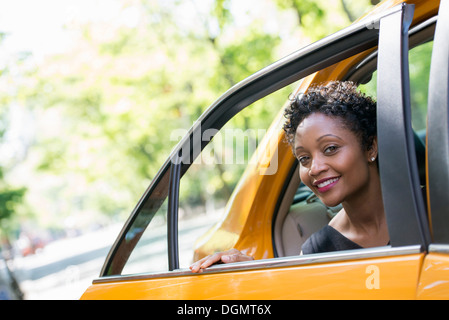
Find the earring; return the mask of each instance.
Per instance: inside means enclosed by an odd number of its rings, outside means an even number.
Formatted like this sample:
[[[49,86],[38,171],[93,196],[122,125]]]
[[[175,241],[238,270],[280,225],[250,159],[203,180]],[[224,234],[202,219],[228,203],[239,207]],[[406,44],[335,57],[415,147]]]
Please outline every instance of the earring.
[[[371,159],[371,162],[373,162],[375,161],[375,157],[371,157],[370,161]]]

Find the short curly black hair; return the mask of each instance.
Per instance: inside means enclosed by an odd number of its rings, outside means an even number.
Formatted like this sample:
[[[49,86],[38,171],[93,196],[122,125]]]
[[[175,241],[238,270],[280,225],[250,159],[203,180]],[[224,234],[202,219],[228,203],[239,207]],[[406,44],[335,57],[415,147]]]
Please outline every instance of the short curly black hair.
[[[290,104],[286,109],[284,115],[287,119],[283,128],[285,132],[287,141],[294,150],[295,135],[298,125],[306,118],[314,113],[321,113],[333,117],[340,118],[345,126],[359,137],[363,149],[369,150],[377,133],[376,108],[376,102],[370,97],[360,92],[355,83],[348,81],[332,81],[325,84],[310,86],[305,94],[299,94],[291,100]]]

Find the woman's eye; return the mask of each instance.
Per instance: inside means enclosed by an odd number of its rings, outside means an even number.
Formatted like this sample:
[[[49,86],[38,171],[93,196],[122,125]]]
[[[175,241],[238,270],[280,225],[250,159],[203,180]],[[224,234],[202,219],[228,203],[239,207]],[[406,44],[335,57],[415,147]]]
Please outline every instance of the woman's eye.
[[[307,163],[309,159],[309,157],[305,156],[302,156],[298,157],[299,163],[302,165],[308,164]]]
[[[339,146],[332,145],[327,147],[326,147],[324,151],[325,154],[332,154],[337,151],[338,147]]]

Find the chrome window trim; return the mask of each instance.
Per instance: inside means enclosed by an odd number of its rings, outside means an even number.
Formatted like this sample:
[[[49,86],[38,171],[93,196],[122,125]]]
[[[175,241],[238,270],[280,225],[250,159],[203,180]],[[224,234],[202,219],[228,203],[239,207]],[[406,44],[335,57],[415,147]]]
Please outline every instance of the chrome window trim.
[[[213,265],[200,274],[192,273],[190,269],[184,268],[171,271],[166,271],[154,273],[143,273],[137,274],[101,277],[93,280],[93,284],[97,284],[124,281],[136,281],[170,277],[193,276],[198,276],[208,274],[235,272],[275,268],[302,266],[335,262],[342,262],[350,260],[358,260],[376,258],[382,258],[396,256],[402,256],[416,254],[423,252],[422,246],[418,245],[410,245],[412,246],[394,247],[388,246],[360,249],[306,255],[266,259],[247,262],[240,262],[228,264],[223,264]]]
[[[449,254],[449,244],[430,244],[429,247],[429,253],[440,253]]]

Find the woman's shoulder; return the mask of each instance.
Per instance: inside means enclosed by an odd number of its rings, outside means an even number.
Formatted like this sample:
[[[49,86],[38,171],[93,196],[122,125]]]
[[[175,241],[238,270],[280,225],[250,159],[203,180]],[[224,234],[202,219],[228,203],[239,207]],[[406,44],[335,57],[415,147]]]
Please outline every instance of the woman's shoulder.
[[[313,253],[328,252],[328,248],[332,246],[331,235],[333,228],[328,225],[326,225],[318,231],[314,233],[306,240],[302,246],[302,250],[301,250],[303,254],[309,254]]]
[[[346,237],[330,225],[326,225],[321,229],[311,235],[302,246],[302,253],[307,254],[327,252],[344,250],[357,249],[363,248],[361,246],[355,243]]]

